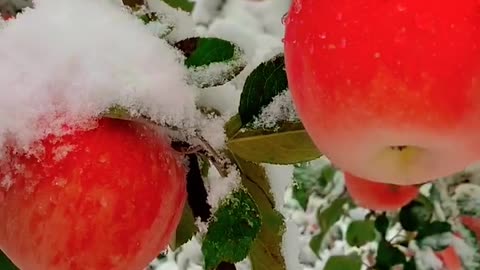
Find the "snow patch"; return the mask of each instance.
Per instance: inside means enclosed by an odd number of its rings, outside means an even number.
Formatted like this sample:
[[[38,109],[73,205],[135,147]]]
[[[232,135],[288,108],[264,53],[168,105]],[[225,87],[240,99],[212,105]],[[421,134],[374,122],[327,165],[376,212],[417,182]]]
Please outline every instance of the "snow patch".
[[[222,200],[232,193],[235,189],[239,187],[240,183],[240,176],[238,171],[234,168],[230,168],[226,177],[222,177],[214,166],[209,168],[208,179],[208,195],[207,200],[212,209],[213,213],[218,208]]]
[[[53,149],[53,160],[57,162],[61,161],[62,160],[67,157],[69,153],[73,151],[76,147],[75,145],[67,144],[56,147],[56,148]]]
[[[301,250],[301,246],[299,241],[300,237],[300,234],[297,226],[294,222],[290,221],[286,221],[286,228],[285,232],[283,236],[282,247],[282,252],[284,256],[286,267],[286,269],[291,270],[299,270],[304,268],[300,263],[299,258],[299,251]]]
[[[6,174],[1,180],[0,183],[0,187],[1,187],[7,191],[13,186],[14,182],[14,180],[10,174]]]
[[[194,127],[199,117],[195,105],[195,101],[197,89],[186,85],[187,70],[182,64],[183,56],[149,31],[140,20],[112,1],[85,0],[37,0],[34,9],[27,9],[14,20],[10,21],[0,32],[0,103],[0,146],[5,143],[7,135],[14,138],[20,147],[24,147],[50,133],[63,133],[62,127],[65,122],[74,127],[85,123],[85,119],[94,118],[115,104],[128,108],[132,114],[146,114],[158,123],[187,128]]]
[[[279,122],[289,122],[300,121],[296,113],[294,105],[292,100],[290,91],[286,90],[274,98],[271,103],[264,108],[259,116],[255,118],[253,126],[259,128],[266,128],[268,129],[276,127]]]

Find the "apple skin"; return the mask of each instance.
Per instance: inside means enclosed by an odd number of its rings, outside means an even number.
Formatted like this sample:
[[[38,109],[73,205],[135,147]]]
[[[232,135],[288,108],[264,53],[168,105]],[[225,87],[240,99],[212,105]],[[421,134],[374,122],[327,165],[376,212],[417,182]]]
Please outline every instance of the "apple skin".
[[[441,251],[435,252],[435,254],[442,262],[445,270],[463,270],[462,262],[459,256],[453,246],[450,246],[445,249]]]
[[[396,211],[409,203],[417,197],[419,193],[418,187],[414,186],[401,186],[370,181],[356,177],[348,173],[344,173],[345,177],[345,182],[346,188],[351,198],[358,206],[375,211]]]
[[[148,126],[122,120],[100,119],[95,129],[84,131],[76,131],[72,134],[61,137],[50,136],[40,142],[39,155],[26,155],[10,150],[8,158],[0,164],[0,248],[21,270],[73,270],[88,269],[143,270],[161,252],[166,249],[180,220],[186,198],[186,173],[181,158],[158,132]]]
[[[294,0],[285,23],[286,30],[284,40],[286,69],[293,101],[299,116],[316,146],[339,168],[359,177],[379,182],[407,185],[423,183],[458,172],[480,158],[480,2],[473,0],[452,1],[416,0],[360,0],[356,1]]]
[[[459,216],[460,220],[465,227],[473,232],[478,240],[480,241],[480,218],[471,216],[467,216],[465,215],[463,216]]]

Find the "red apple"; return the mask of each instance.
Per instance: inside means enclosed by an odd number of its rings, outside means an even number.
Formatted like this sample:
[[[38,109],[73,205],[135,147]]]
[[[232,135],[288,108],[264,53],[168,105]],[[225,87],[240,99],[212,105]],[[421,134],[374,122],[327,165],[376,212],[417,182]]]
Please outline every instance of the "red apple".
[[[40,142],[35,155],[25,155],[10,149],[8,157],[0,164],[0,247],[15,264],[23,270],[72,270],[89,269],[142,270],[162,251],[166,248],[178,225],[186,198],[186,175],[182,160],[158,131],[148,126],[121,120],[103,119],[98,121],[98,128],[86,131],[80,131],[61,137],[50,136]]]
[[[319,150],[340,168],[362,178],[374,181],[404,185],[422,183],[457,172],[480,158],[480,2],[475,0],[447,1],[423,0],[360,0],[354,1],[294,0],[286,20],[285,49],[286,69],[293,100],[300,118]]]
[[[345,182],[346,188],[351,198],[358,206],[376,211],[394,211],[399,209],[406,205],[416,198],[419,192],[418,187],[414,186],[400,186],[392,184],[379,183],[359,178],[348,173],[345,173]]]
[[[462,261],[453,247],[454,246],[450,246],[445,249],[441,251],[435,252],[435,255],[442,261],[444,269],[447,270],[463,270]]]
[[[480,242],[480,218],[471,216],[461,216],[460,219],[463,225],[474,233],[478,241],[479,240]]]

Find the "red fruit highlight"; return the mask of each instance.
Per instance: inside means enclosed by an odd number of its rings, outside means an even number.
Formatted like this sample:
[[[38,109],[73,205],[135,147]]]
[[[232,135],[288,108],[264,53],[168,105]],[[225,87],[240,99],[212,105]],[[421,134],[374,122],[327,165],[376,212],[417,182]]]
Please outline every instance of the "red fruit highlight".
[[[345,184],[348,192],[352,199],[358,206],[376,211],[394,211],[399,209],[406,205],[417,197],[419,192],[418,188],[415,186],[399,186],[397,185],[374,182],[359,178],[348,173],[345,173]]]
[[[35,156],[16,153],[10,149],[7,159],[0,163],[0,221],[0,247],[19,268],[26,270],[82,270],[87,269],[142,270],[162,251],[166,248],[178,225],[186,198],[185,169],[182,162],[164,137],[151,127],[132,122],[110,119],[98,120],[98,128],[86,131],[77,131],[73,134],[60,137],[50,136],[39,143]]]
[[[475,0],[449,1],[421,0],[360,0],[354,1],[294,0],[286,20],[285,51],[286,68],[292,97],[298,113],[307,131],[321,152],[342,170],[372,181],[404,185],[423,183],[460,171],[480,158],[480,7],[480,2]]]

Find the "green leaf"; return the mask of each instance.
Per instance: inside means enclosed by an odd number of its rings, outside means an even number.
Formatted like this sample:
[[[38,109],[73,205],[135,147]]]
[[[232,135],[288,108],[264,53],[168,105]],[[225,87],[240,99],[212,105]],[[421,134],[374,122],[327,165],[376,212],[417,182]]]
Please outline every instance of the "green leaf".
[[[376,269],[381,270],[390,270],[392,266],[400,264],[405,264],[406,260],[405,254],[386,240],[381,240],[378,246],[376,260]]]
[[[260,230],[261,222],[258,209],[255,203],[246,190],[240,189],[224,200],[219,208],[216,212],[214,218],[209,224],[208,231],[203,242],[202,249],[205,259],[205,269],[213,269],[222,262],[236,263],[244,259],[248,254],[257,235]]]
[[[360,247],[376,239],[376,234],[374,224],[374,222],[369,220],[355,220],[350,223],[347,230],[346,234],[346,238],[347,242],[350,246]]]
[[[237,114],[236,114],[228,120],[224,127],[225,131],[226,134],[229,139],[235,136],[239,131],[242,127],[243,124],[242,123],[239,115]]]
[[[309,246],[314,253],[314,254],[318,256],[318,252],[319,252],[322,246],[323,240],[326,234],[327,233],[322,231],[312,237],[309,243]]]
[[[192,12],[194,7],[194,2],[193,2],[189,0],[162,0],[170,6],[174,8],[180,9],[187,12]]]
[[[433,205],[425,196],[420,196],[419,198],[411,202],[405,206],[400,210],[399,217],[400,222],[403,228],[407,231],[416,231],[420,228],[428,224],[432,217],[433,213]]]
[[[310,246],[316,255],[317,251],[318,252],[321,247],[324,238],[326,234],[331,228],[341,217],[344,213],[343,207],[348,201],[348,199],[344,197],[340,197],[335,200],[325,209],[319,209],[317,213],[317,221],[321,230],[319,234],[315,235],[310,242]]]
[[[309,186],[307,186],[305,182],[297,181],[295,181],[292,186],[292,197],[297,201],[304,211],[306,210],[311,192],[309,188]]]
[[[403,265],[403,270],[415,270],[417,269],[415,260],[414,259],[410,259],[410,260],[405,262]]]
[[[218,62],[224,62],[232,59],[235,55],[235,45],[228,41],[216,38],[207,38],[193,37],[178,42],[174,45],[178,48],[184,53],[186,57],[185,64],[188,67],[197,67],[207,65]]]
[[[381,234],[383,238],[385,238],[389,225],[389,220],[385,212],[380,215],[381,216],[376,217],[374,225],[375,225],[375,229]]]
[[[427,224],[419,229],[416,238],[417,240],[421,240],[427,237],[445,233],[452,232],[452,229],[451,224],[447,223],[449,222],[434,221],[432,222]]]
[[[170,247],[174,250],[187,242],[192,238],[194,234],[198,232],[198,229],[195,224],[195,220],[191,209],[187,202],[184,208],[184,209],[181,220],[177,228],[175,238],[175,245]]]
[[[102,115],[102,117],[112,118],[115,119],[128,120],[132,119],[132,117],[128,109],[124,107],[116,105],[114,105],[106,110]]]
[[[293,164],[312,160],[321,156],[318,150],[311,140],[309,136],[304,129],[302,123],[283,123],[281,127],[277,130],[251,129],[243,129],[238,132],[227,142],[228,149],[243,159],[258,163],[283,164]]]
[[[0,250],[0,269],[3,270],[18,270],[20,269],[16,267],[4,253]]]
[[[330,228],[332,226],[341,218],[344,213],[344,211],[343,207],[348,201],[348,199],[344,197],[340,197],[335,200],[325,209],[321,211],[319,210],[317,213],[317,220],[320,227],[322,231],[328,231]]]
[[[242,182],[256,202],[260,212],[262,223],[261,229],[253,245],[249,255],[252,266],[252,270],[285,270],[286,268],[282,253],[282,238],[285,228],[283,216],[274,209],[275,205],[272,194],[271,195],[269,182],[264,168],[259,165],[242,159],[237,156],[233,156],[242,174]]]
[[[451,245],[452,233],[452,228],[450,224],[446,222],[434,221],[434,222],[427,224],[423,227],[420,228],[415,239],[418,241],[419,246],[427,246],[431,248],[435,251],[440,251],[446,248]]]
[[[276,96],[288,88],[288,84],[283,54],[281,54],[268,61],[261,64],[249,75],[244,85],[240,101],[239,112],[242,122],[246,124],[253,120],[255,116],[260,114],[263,107],[268,105],[273,99]]]
[[[243,52],[238,46],[231,42],[217,38],[205,37],[193,37],[178,42],[174,45],[186,56],[185,64],[190,70],[189,78],[190,82],[202,88],[212,87],[224,84],[237,76],[245,67],[247,63],[243,57]],[[214,64],[221,64],[219,65],[211,66]]]
[[[340,256],[330,256],[325,265],[324,270],[360,270],[362,266],[362,262],[361,257],[355,254],[356,255]]]

